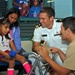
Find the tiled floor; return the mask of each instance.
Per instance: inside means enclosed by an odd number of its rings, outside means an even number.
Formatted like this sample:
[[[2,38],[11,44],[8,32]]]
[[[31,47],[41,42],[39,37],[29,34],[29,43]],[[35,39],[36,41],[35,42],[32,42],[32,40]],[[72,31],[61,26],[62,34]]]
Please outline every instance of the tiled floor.
[[[6,75],[6,72],[0,72],[0,75]]]
[[[4,72],[0,72],[0,75],[7,75],[7,72],[5,70]],[[15,72],[15,75],[17,74],[17,69]],[[22,75],[26,75],[28,74],[24,74]]]
[[[1,72],[0,71],[0,75],[7,75],[7,72],[5,71]],[[15,71],[15,75],[16,75],[17,71]]]

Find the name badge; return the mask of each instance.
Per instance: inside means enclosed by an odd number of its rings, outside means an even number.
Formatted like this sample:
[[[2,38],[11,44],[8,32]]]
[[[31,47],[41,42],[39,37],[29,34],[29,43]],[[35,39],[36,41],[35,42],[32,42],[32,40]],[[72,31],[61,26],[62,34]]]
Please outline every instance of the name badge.
[[[42,37],[46,37],[47,35],[48,34],[43,34]]]

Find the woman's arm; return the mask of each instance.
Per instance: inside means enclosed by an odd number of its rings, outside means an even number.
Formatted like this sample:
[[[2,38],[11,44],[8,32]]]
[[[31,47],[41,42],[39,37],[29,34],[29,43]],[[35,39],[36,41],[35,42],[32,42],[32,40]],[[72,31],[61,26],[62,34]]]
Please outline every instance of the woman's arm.
[[[10,41],[10,46],[12,50],[16,50],[16,48],[13,40]]]
[[[14,27],[13,30],[14,30],[14,28],[16,29],[15,30],[12,35],[14,42],[15,45],[17,50],[18,50],[19,53],[21,49],[22,49],[21,44],[20,32],[20,28],[18,27]]]

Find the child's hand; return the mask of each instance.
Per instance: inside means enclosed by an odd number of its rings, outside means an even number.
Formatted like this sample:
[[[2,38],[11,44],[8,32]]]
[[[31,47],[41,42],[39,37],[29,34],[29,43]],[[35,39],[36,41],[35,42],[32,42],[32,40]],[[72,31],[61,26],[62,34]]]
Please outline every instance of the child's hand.
[[[50,52],[54,53],[58,53],[59,49],[54,47],[50,47]]]
[[[10,59],[10,55],[9,57],[8,53],[5,52],[3,56],[1,57],[3,58]]]
[[[9,53],[9,55],[12,59],[13,58],[16,56],[17,52],[13,50],[12,49]]]

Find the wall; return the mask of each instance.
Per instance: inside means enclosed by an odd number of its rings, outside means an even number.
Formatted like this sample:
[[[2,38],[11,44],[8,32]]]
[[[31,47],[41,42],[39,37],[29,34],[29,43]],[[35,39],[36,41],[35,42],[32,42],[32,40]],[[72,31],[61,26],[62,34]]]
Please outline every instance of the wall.
[[[12,1],[14,0],[8,0],[8,9],[12,7]]]
[[[63,18],[68,16],[72,16],[73,15],[72,12],[73,12],[72,9],[73,9],[72,2],[75,0],[55,0],[55,8],[56,16],[54,17],[59,18]]]
[[[32,52],[32,41],[30,40],[26,41],[21,41],[22,47],[22,48],[28,52]]]
[[[75,15],[75,0],[72,1],[72,6],[73,8],[72,9],[72,13],[74,17]]]

